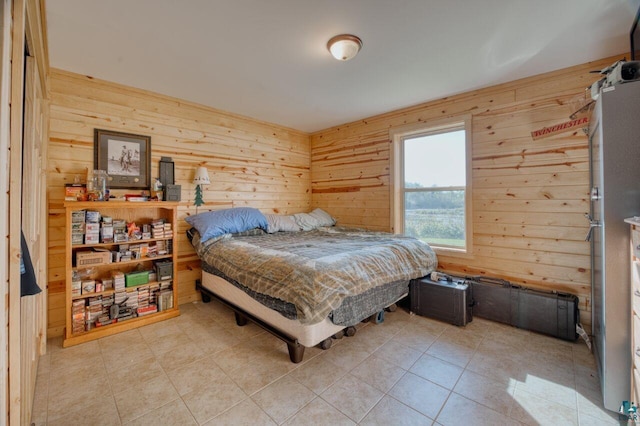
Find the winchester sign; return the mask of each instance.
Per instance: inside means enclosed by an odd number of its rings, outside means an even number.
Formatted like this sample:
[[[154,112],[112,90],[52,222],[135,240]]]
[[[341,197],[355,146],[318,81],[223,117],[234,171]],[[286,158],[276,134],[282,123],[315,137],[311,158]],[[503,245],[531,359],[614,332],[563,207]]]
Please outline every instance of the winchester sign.
[[[558,134],[566,132],[585,125],[589,123],[589,117],[583,117],[577,119],[566,122],[549,127],[544,128],[536,131],[531,132],[532,139],[535,140],[544,138],[552,136]]]

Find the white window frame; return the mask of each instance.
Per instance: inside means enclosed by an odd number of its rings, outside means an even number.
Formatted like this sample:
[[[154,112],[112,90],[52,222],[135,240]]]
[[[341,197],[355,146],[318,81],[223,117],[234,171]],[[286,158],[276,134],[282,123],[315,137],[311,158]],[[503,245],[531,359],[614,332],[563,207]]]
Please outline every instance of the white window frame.
[[[471,115],[466,116],[417,123],[409,125],[391,128],[389,134],[391,143],[390,158],[390,175],[391,179],[390,208],[391,232],[403,235],[404,231],[404,140],[417,137],[445,133],[450,131],[465,130],[466,177],[465,196],[465,248],[459,248],[430,244],[436,253],[446,255],[469,257],[473,255],[472,183],[472,140]]]

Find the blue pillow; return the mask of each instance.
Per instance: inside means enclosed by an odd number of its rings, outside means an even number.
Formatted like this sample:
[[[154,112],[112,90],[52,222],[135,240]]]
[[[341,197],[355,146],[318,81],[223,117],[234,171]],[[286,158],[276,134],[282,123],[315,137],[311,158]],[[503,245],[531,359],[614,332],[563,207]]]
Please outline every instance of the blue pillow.
[[[242,232],[256,228],[260,228],[266,231],[268,227],[266,217],[258,210],[254,208],[243,207],[206,212],[193,216],[186,217],[185,220],[192,226],[196,228],[201,237],[201,242],[204,242],[211,238],[217,237],[225,234]]]

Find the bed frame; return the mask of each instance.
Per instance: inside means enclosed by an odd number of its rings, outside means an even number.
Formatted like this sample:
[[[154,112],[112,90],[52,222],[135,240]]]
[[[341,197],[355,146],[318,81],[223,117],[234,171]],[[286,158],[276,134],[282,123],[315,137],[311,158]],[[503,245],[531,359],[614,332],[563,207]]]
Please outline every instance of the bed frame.
[[[249,320],[287,344],[290,360],[294,363],[299,363],[303,359],[305,347],[312,347],[318,345],[324,350],[329,349],[332,343],[332,339],[355,335],[356,331],[355,326],[347,326],[335,325],[327,318],[319,323],[308,325],[302,325],[299,321],[286,318],[279,313],[263,305],[235,286],[222,278],[202,270],[202,280],[196,280],[196,289],[201,292],[203,304],[215,299],[234,311],[237,326],[245,326]],[[373,315],[374,322],[382,322],[377,320],[380,314]],[[373,317],[367,317],[362,320],[366,320]]]
[[[278,338],[287,344],[290,360],[294,363],[300,363],[304,355],[305,346],[301,345],[297,339],[284,332],[279,330],[224,298],[214,293],[203,286],[201,280],[196,280],[196,289],[201,292],[203,303],[208,303],[213,299],[217,300],[234,311],[237,326],[245,326],[249,320]]]

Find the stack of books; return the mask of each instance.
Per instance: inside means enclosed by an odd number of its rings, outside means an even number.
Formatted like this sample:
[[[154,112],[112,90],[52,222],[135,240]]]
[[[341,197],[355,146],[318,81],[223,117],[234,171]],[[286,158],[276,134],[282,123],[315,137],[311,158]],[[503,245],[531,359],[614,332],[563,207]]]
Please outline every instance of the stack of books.
[[[72,301],[72,333],[75,334],[80,333],[85,331],[85,303],[84,299],[80,299]]]

